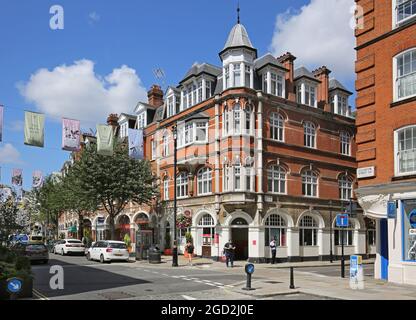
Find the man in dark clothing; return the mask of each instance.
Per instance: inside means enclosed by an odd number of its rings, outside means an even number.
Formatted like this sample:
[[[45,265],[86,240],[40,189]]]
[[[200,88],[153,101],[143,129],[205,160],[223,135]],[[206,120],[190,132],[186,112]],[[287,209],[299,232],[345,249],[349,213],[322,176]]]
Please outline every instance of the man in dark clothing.
[[[231,267],[233,267],[234,258],[234,254],[235,246],[234,247],[231,240],[230,240],[225,244],[224,249],[224,253],[226,257],[226,264],[228,268],[231,263]]]
[[[271,251],[272,257],[271,263],[274,264],[275,264],[276,256],[276,240],[275,238],[270,242],[269,246]]]

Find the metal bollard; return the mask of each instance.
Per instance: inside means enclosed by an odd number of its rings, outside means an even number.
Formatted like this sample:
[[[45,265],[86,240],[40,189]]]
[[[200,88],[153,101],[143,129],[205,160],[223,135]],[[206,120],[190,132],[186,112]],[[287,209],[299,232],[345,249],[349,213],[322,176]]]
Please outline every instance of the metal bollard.
[[[254,265],[250,263],[245,265],[245,271],[247,276],[246,287],[244,288],[242,288],[242,290],[246,290],[250,291],[251,290],[256,290],[251,287],[251,278],[254,271]]]
[[[295,268],[291,267],[290,268],[290,287],[288,288],[293,289],[295,289],[294,282],[294,271],[293,269]]]

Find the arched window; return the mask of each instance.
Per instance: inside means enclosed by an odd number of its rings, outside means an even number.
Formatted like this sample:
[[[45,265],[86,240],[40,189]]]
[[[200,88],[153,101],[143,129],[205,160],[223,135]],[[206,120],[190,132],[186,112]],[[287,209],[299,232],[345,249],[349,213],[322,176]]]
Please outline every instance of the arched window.
[[[271,241],[271,240],[275,239],[276,241],[276,245],[279,246],[286,246],[286,236],[287,226],[285,221],[280,215],[276,214],[272,214],[266,219],[265,226],[266,227],[265,234],[265,245],[268,246]]]
[[[230,111],[228,111],[228,109],[227,104],[224,108],[223,117],[223,125],[224,135],[228,135],[230,132]]]
[[[198,172],[197,176],[197,180],[198,184],[197,183],[198,188],[197,193],[198,191],[198,195],[208,194],[212,192],[212,170],[209,168],[201,168]]]
[[[183,172],[177,175],[177,197],[186,197],[188,194],[188,174],[185,172]]]
[[[348,133],[344,131],[340,133],[340,150],[341,154],[349,156],[351,154],[350,147],[350,141],[351,139],[349,133]]]
[[[300,222],[299,237],[299,245],[302,246],[316,246],[317,244],[317,239],[318,225],[317,223],[313,217],[309,215],[304,215],[306,216],[303,216]]]
[[[241,164],[238,164],[234,165],[234,190],[242,190],[241,170]]]
[[[304,145],[307,147],[312,148],[316,148],[316,129],[314,124],[310,122],[305,122],[304,125]]]
[[[247,134],[250,134],[251,130],[253,126],[252,124],[252,120],[253,108],[249,105],[248,104],[245,108],[244,112],[245,116],[245,130]]]
[[[169,136],[170,135],[166,134],[162,137],[162,156],[165,157],[169,156]]]
[[[284,119],[282,115],[277,113],[272,113],[270,117],[270,138],[282,142],[284,139]]]
[[[224,191],[230,191],[231,189],[231,169],[229,165],[225,164],[223,167],[223,187]]]
[[[334,231],[334,235],[335,245],[340,246],[342,245],[342,231],[344,234],[343,233],[344,240],[344,245],[347,245],[352,246],[353,244],[353,235],[354,227],[352,223],[351,224],[351,219],[349,219],[349,224],[347,228],[343,228],[335,227]]]
[[[283,167],[279,166],[271,166],[268,171],[268,190],[269,192],[286,194],[286,171]]]
[[[213,240],[215,236],[215,226],[213,217],[209,214],[204,214],[201,218],[198,223],[198,227],[202,227],[202,245],[205,246],[210,246],[213,242]]]
[[[342,175],[339,179],[339,187],[340,199],[343,200],[348,200],[352,198],[352,179],[350,178],[346,175]]]
[[[237,226],[244,225],[248,225],[247,221],[243,218],[236,218],[232,221],[231,225]]]
[[[302,174],[302,192],[304,196],[313,197],[317,197],[318,191],[318,177],[316,173],[315,173],[311,170],[305,170]]]

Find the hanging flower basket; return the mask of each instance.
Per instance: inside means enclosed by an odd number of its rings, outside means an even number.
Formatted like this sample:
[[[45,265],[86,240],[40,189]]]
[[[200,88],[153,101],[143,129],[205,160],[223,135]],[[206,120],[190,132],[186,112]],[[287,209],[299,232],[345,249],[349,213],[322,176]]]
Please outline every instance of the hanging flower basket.
[[[183,215],[179,215],[181,216],[177,217],[176,226],[179,229],[184,229],[188,228],[192,226],[192,219],[191,217],[187,217]]]

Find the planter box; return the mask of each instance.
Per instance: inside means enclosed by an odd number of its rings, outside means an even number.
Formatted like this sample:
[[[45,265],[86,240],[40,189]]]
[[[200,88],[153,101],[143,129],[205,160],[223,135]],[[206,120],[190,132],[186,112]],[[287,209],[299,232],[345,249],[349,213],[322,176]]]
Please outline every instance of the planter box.
[[[172,249],[165,249],[164,251],[164,255],[172,255]]]
[[[23,279],[22,289],[17,295],[13,294],[13,299],[26,298],[32,298],[33,296],[33,279],[31,278],[26,278],[28,279]],[[7,287],[7,281],[5,280],[0,280],[0,300],[11,300],[12,296],[12,294],[8,292]]]

